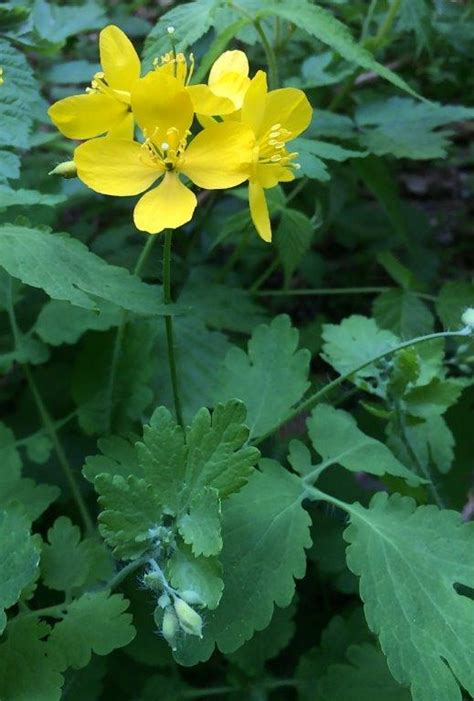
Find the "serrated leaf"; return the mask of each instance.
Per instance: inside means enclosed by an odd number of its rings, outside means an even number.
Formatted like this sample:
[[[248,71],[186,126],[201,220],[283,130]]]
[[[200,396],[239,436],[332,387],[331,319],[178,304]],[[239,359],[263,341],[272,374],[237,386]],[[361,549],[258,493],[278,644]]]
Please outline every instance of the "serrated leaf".
[[[36,321],[34,330],[45,343],[56,346],[66,343],[74,345],[87,330],[105,331],[120,323],[120,308],[113,304],[104,302],[100,304],[99,309],[95,310],[81,308],[64,301],[50,300],[43,307]]]
[[[92,652],[98,655],[108,655],[114,650],[128,644],[135,635],[135,630],[132,624],[132,616],[126,612],[129,602],[120,594],[111,594],[106,591],[94,593],[87,593],[72,602],[67,608],[67,612],[63,620],[56,624],[48,640],[49,651],[58,668],[63,670],[70,666],[76,669],[80,669],[86,666],[90,661]]]
[[[0,647],[0,697],[6,700],[19,701],[60,701],[62,694],[63,678],[48,656],[48,643],[42,639],[51,631],[48,625],[33,618],[26,618],[22,620],[15,620],[9,628],[9,634],[6,640]]]
[[[461,282],[459,281],[446,283],[441,290],[436,303],[436,310],[445,328],[449,330],[456,330],[462,326],[461,316],[466,308],[470,307],[474,307],[474,283],[470,282]]]
[[[78,5],[60,6],[52,4],[43,0],[34,0],[32,15],[35,28],[40,36],[52,43],[59,44],[70,36],[77,35],[87,30],[93,30],[102,28],[106,22],[104,11],[100,4],[92,0],[87,0],[84,4]]]
[[[143,473],[140,467],[137,454],[134,443],[118,436],[101,437],[98,442],[98,446],[103,455],[88,456],[83,471],[84,476],[92,483],[98,475],[105,473],[111,476],[115,475],[119,475],[125,478],[132,474],[136,476],[142,476]]]
[[[403,340],[431,333],[434,329],[434,317],[427,305],[418,297],[409,291],[395,289],[384,292],[375,299],[373,306],[373,314],[377,323],[381,328],[390,330]]]
[[[216,557],[195,557],[188,546],[181,546],[175,550],[167,565],[167,573],[173,586],[180,591],[193,590],[209,609],[215,609],[221,598],[224,585],[222,578],[222,567]]]
[[[355,419],[348,413],[325,404],[318,404],[307,421],[308,432],[314,447],[321,456],[324,462],[338,464],[353,472],[363,471],[378,476],[389,474],[404,478],[409,485],[416,486],[426,482],[404,466],[393,454],[385,444],[363,433],[357,426]]]
[[[280,222],[275,234],[275,241],[284,271],[285,285],[289,285],[291,279],[296,269],[308,250],[310,249],[314,234],[314,227],[312,221],[304,214],[294,209],[284,209],[282,213]]]
[[[184,4],[176,6],[161,16],[158,22],[146,38],[143,56],[145,64],[150,67],[154,58],[166,54],[170,49],[170,42],[167,30],[169,26],[174,27],[175,51],[184,52],[206,33],[211,26],[213,10],[219,5],[219,0],[195,0]]]
[[[446,156],[446,151],[449,141],[450,132],[434,130],[439,127],[461,121],[472,119],[474,115],[474,109],[457,105],[442,105],[432,102],[416,102],[410,98],[391,97],[387,100],[364,104],[356,112],[355,119],[362,132],[360,142],[373,153],[380,156],[391,154],[399,158],[423,159],[442,158]]]
[[[399,684],[410,685],[413,701],[461,701],[460,683],[469,693],[474,694],[474,673],[471,662],[474,602],[456,590],[459,585],[472,588],[474,584],[474,524],[463,524],[460,514],[452,511],[441,511],[435,506],[417,506],[412,499],[395,495],[389,498],[386,494],[377,493],[372,500],[368,510],[356,504],[351,507],[351,524],[344,535],[349,545],[347,555],[349,568],[360,577],[360,590],[369,627],[378,635],[391,672]]]
[[[185,542],[190,545],[195,556],[203,555],[207,557],[218,554],[222,550],[221,523],[221,508],[219,496],[216,489],[204,488],[201,492],[197,492],[190,501],[189,510],[178,521],[178,529]]]
[[[372,698],[381,698],[385,701],[411,701],[411,695],[408,689],[397,684],[390,673],[383,655],[376,647],[367,643],[363,645],[349,647],[347,654],[348,663],[344,664],[331,665],[325,675],[320,682],[320,697],[322,701],[366,701]]]
[[[366,156],[368,152],[350,149],[338,145],[302,137],[292,140],[292,147],[298,154],[298,163],[300,164],[303,174],[310,178],[325,181],[329,181],[330,177],[325,160],[334,160],[338,162],[346,161],[351,158],[362,158]]]
[[[115,304],[119,299],[121,308],[143,315],[160,315],[173,313],[173,309],[162,304],[161,295],[158,289],[141,281],[123,268],[107,264],[104,260],[88,250],[86,246],[79,241],[66,236],[28,227],[10,224],[0,225],[0,264],[12,276],[31,286],[41,288],[53,299],[64,300],[83,308],[92,310],[96,308],[96,298]]]
[[[40,557],[40,550],[38,540],[30,535],[30,523],[23,514],[18,511],[0,511],[0,560],[2,564],[0,571],[0,633],[4,629],[6,621],[4,610],[14,605],[20,597],[22,590],[34,580],[36,575]]]
[[[414,387],[404,394],[404,406],[406,411],[415,416],[423,418],[428,418],[434,415],[442,415],[451,406],[457,402],[466,384],[465,380],[457,378],[444,379],[440,377],[435,377],[428,384]]]
[[[50,589],[67,592],[84,584],[91,568],[90,552],[87,540],[81,542],[81,536],[80,529],[72,523],[68,517],[60,516],[48,532],[48,541],[43,547],[41,557],[41,569],[43,582]]]
[[[302,492],[300,480],[272,460],[262,460],[261,465],[262,471],[255,472],[245,487],[223,504],[223,550],[220,558],[223,566],[224,592],[218,608],[206,615],[203,641],[186,639],[178,643],[178,660],[187,665],[208,659],[216,643],[220,650],[225,653],[234,652],[257,631],[269,626],[275,605],[284,608],[290,604],[295,590],[295,580],[304,577],[306,565],[305,549],[312,545],[309,533],[310,519],[301,504]]]
[[[292,327],[289,317],[283,315],[274,318],[270,324],[256,327],[248,344],[248,353],[235,347],[228,352],[220,374],[216,391],[216,401],[223,401],[233,398],[240,398],[247,407],[250,436],[255,438],[264,434],[280,423],[287,415],[291,409],[302,397],[309,387],[308,378],[310,355],[306,349],[297,350],[298,342],[298,331]]]
[[[60,204],[66,200],[66,196],[59,194],[52,194],[42,193],[35,190],[21,189],[13,190],[5,186],[0,186],[0,210],[5,209],[11,206],[19,206],[23,207],[30,206],[36,206],[40,205],[53,207]]]

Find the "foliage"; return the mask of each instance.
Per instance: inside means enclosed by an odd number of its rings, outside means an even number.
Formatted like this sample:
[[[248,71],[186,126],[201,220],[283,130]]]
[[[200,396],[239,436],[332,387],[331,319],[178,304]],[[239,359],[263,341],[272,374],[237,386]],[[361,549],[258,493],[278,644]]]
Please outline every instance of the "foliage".
[[[347,701],[459,701],[473,697],[474,564],[472,427],[474,416],[474,317],[472,175],[474,9],[470,3],[417,0],[197,0],[114,2],[99,0],[16,0],[0,4],[0,634],[0,699],[7,701],[144,701],[194,698]],[[159,180],[141,199],[132,222],[132,198]],[[92,106],[81,123],[79,104]]]

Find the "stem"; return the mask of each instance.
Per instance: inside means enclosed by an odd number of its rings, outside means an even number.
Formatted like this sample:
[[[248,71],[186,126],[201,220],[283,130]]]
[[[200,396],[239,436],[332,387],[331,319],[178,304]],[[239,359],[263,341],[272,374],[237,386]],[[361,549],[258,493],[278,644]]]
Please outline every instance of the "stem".
[[[23,369],[43,423],[46,431],[49,435],[51,439],[59,462],[70,488],[72,494],[77,504],[87,533],[92,536],[95,532],[94,524],[90,515],[73,471],[70,465],[58,436],[55,425],[48,411],[37,386],[30,368],[26,363]]]
[[[227,260],[216,279],[217,282],[222,283],[226,278],[228,274],[235,266],[235,265],[242,256],[248,245],[250,240],[251,229],[248,226],[244,231],[239,242],[232,253]]]
[[[255,28],[261,39],[269,69],[269,85],[270,89],[274,89],[278,87],[279,80],[278,73],[278,69],[275,52],[271,44],[268,39],[260,21],[257,18],[254,22]]]
[[[278,430],[289,421],[291,421],[302,413],[309,410],[320,401],[323,397],[341,384],[366,367],[403,349],[425,342],[441,338],[458,337],[467,337],[473,332],[469,326],[459,331],[434,333],[418,337],[402,343],[366,361],[357,367],[348,372],[340,376],[311,395],[290,413],[277,425],[253,442],[253,445],[258,445]]]
[[[386,292],[397,288],[385,286],[375,287],[334,288],[321,288],[286,290],[268,290],[258,291],[251,289],[251,292],[257,296],[272,296],[276,297],[283,296],[306,296],[356,294],[373,294]],[[420,292],[411,292],[416,296],[431,301],[436,301],[436,296]]]
[[[157,239],[156,235],[148,235],[146,242],[136,263],[133,272],[133,274],[140,277],[144,266]]]
[[[138,569],[149,561],[149,556],[144,556],[131,562],[122,568],[104,587],[104,589],[110,589],[112,590],[119,586],[129,575]]]
[[[175,351],[172,316],[165,316],[165,323],[168,352],[168,359],[175,411],[177,421],[184,429],[184,424],[182,414],[178,388],[178,382],[176,366]],[[163,256],[163,294],[165,306],[172,302],[171,291],[171,258],[172,230],[168,228],[165,232]]]
[[[256,295],[260,294],[258,291],[261,286],[273,273],[278,267],[280,263],[279,259],[275,258],[269,266],[255,282],[249,290],[250,294],[254,294]],[[286,292],[283,289],[282,293]]]

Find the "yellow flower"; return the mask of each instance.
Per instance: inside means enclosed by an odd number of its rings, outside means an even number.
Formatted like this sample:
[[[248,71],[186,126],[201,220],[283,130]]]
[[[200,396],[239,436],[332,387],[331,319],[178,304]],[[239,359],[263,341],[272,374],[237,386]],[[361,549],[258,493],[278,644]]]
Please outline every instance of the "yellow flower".
[[[131,111],[131,90],[140,76],[140,60],[132,44],[125,34],[117,26],[109,25],[100,32],[99,44],[101,65],[103,70],[95,75],[86,93],[65,98],[53,104],[48,111],[49,116],[58,129],[67,137],[75,139],[88,139],[107,132],[111,135],[126,138],[133,138],[133,117]]]
[[[270,220],[264,190],[275,186],[280,182],[286,182],[294,179],[294,169],[299,166],[293,162],[298,154],[289,152],[286,148],[286,143],[300,134],[308,127],[312,116],[312,108],[304,93],[300,89],[284,88],[268,92],[267,87],[266,74],[260,70],[253,79],[245,95],[242,108],[241,121],[251,127],[255,134],[257,143],[254,152],[249,178],[249,202],[252,219],[259,234],[265,241],[271,241],[272,236]]]
[[[120,196],[136,195],[145,191],[159,178],[161,183],[141,197],[134,209],[134,219],[137,229],[151,233],[158,233],[167,228],[176,228],[191,220],[197,201],[196,196],[180,179],[180,173],[200,187],[208,189],[221,189],[238,185],[247,179],[256,137],[249,127],[237,122],[215,124],[201,132],[187,145],[194,114],[191,100],[185,88],[179,80],[165,73],[154,72],[137,82],[132,92],[132,105],[135,118],[146,138],[143,144],[130,140],[107,137],[90,140],[77,147],[74,157],[80,179],[93,190],[104,194]]]
[[[207,85],[201,84],[190,86],[188,88],[196,113],[204,116],[221,115],[227,115],[241,109],[245,95],[250,84],[248,59],[244,52],[237,50],[225,52],[216,60],[211,68]]]
[[[3,85],[4,81],[3,76],[3,69],[4,68],[0,67],[0,86]]]

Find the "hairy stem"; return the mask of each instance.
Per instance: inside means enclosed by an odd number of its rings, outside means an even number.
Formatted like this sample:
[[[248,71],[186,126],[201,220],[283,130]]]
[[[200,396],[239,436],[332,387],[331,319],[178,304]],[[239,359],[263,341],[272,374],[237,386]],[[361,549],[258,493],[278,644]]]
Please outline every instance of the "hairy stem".
[[[178,381],[176,365],[174,337],[172,315],[166,315],[165,321],[168,355],[168,359],[170,375],[176,418],[179,424],[184,427],[178,388]],[[172,230],[168,228],[165,232],[163,255],[163,292],[164,302],[166,305],[171,304],[172,300],[171,293],[171,260]]]

